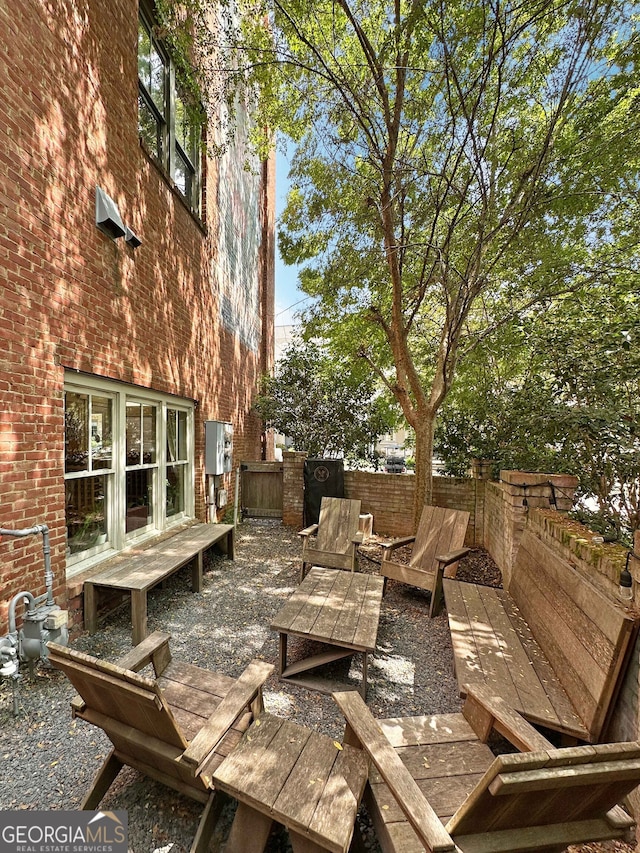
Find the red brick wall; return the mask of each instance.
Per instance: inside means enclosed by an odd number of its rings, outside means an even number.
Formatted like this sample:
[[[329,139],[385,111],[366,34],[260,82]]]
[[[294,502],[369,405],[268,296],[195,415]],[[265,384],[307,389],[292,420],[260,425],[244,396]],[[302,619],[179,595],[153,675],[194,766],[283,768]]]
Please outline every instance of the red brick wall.
[[[205,419],[225,420],[234,423],[234,460],[260,457],[262,424],[250,411],[258,376],[271,342],[254,354],[221,326],[217,291],[210,273],[216,258],[216,168],[210,162],[206,190],[207,223],[203,226],[192,216],[171,184],[141,148],[137,130],[137,4],[127,0],[102,3],[97,0],[17,0],[0,8],[0,526],[14,528],[44,523],[50,526],[56,599],[64,605],[65,549],[63,459],[63,380],[65,367],[196,399],[196,514],[205,518],[203,458]],[[18,590],[43,591],[43,569],[40,538],[0,542],[0,633],[5,623],[7,602]],[[135,252],[122,240],[112,241],[95,228],[94,218],[96,184],[116,201],[123,219],[143,239]],[[262,233],[266,255],[260,271],[263,292],[261,326],[268,330],[273,314],[273,212]],[[273,164],[261,201],[264,213],[273,205]],[[233,491],[234,476],[225,484]]]
[[[360,499],[362,503],[362,513],[371,513],[373,517],[373,529],[376,534],[394,537],[412,535],[415,531],[413,527],[413,504],[415,484],[413,475],[394,475],[356,471],[345,471],[345,498]],[[476,492],[478,487],[482,488],[483,482],[475,480],[441,477],[433,477],[433,503],[439,506],[465,510],[469,511],[471,516],[465,545],[483,544],[475,536]]]

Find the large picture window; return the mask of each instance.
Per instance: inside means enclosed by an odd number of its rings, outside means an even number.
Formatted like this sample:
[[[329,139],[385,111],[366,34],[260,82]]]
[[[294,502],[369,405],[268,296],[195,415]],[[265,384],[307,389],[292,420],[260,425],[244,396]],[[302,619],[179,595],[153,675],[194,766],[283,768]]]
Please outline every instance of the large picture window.
[[[155,37],[150,16],[141,9],[138,29],[139,136],[163,169],[168,173],[192,210],[199,214],[201,190],[201,155],[202,125],[201,112],[196,107],[163,45]]]
[[[127,546],[134,539],[152,535],[179,521],[193,517],[193,403],[143,390],[88,377],[84,380],[74,374],[65,385],[65,503],[67,538],[67,563],[70,574]]]

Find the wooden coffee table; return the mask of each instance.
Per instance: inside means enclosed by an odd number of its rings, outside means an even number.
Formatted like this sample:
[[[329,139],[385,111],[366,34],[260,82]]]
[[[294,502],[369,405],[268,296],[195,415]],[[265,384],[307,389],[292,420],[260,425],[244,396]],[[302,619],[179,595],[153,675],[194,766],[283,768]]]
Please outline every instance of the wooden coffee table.
[[[363,654],[363,668],[361,694],[366,699],[368,654],[375,650],[383,589],[383,578],[373,575],[313,567],[273,620],[270,628],[280,633],[279,675],[282,680],[329,693],[337,689],[345,690],[345,685],[320,676],[306,674],[312,669],[357,653]],[[287,664],[287,643],[289,634],[325,644],[326,650]]]
[[[368,776],[368,762],[364,752],[347,744],[343,746],[329,737],[285,720],[263,713],[254,722],[238,745],[214,772],[212,781],[215,788],[232,796],[238,801],[237,811],[224,849],[228,853],[264,853],[273,820],[288,828],[293,853],[348,852],[356,826],[355,822],[358,809]]]

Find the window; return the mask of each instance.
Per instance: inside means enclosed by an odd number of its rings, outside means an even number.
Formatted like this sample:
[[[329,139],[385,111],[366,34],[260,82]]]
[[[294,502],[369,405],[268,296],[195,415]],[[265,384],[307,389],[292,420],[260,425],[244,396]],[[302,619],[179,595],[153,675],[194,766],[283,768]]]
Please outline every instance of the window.
[[[139,121],[139,135],[149,150],[171,177],[190,207],[198,214],[200,207],[200,175],[202,124],[199,111],[188,94],[168,54],[154,35],[150,19],[141,11],[139,20],[138,41]]]
[[[106,553],[121,550],[134,539],[152,535],[184,519],[193,517],[193,402],[89,377],[82,379],[70,375],[65,387],[65,503],[67,538],[67,566],[71,574],[104,557]]]

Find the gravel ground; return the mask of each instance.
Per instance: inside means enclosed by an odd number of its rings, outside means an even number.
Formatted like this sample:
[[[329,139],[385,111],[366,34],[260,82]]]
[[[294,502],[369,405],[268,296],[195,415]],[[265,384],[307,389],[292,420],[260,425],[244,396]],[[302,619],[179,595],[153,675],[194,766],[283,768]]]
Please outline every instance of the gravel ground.
[[[173,657],[237,676],[253,657],[277,663],[277,635],[269,630],[269,622],[298,584],[300,544],[296,533],[275,521],[246,520],[239,528],[234,563],[214,556],[207,565],[202,594],[191,593],[189,571],[179,572],[149,595],[148,630],[170,631]],[[32,682],[25,667],[17,692],[18,714],[13,713],[14,699],[10,683],[0,682],[1,773],[0,810],[77,809],[110,745],[101,730],[71,718],[69,702],[74,693],[63,674],[41,665]],[[453,672],[453,659],[446,614],[428,619],[428,594],[391,581],[382,606],[377,649],[369,665],[368,704],[376,717],[459,711],[461,705]],[[100,805],[105,810],[128,810],[131,853],[187,853],[202,809],[199,805],[125,768]],[[340,740],[344,721],[330,696],[280,683],[274,674],[264,686],[265,709]],[[111,617],[94,636],[82,635],[72,645],[81,650],[112,661],[130,649],[130,615],[127,607]],[[474,551],[460,568],[465,577],[493,585],[500,584],[499,573],[485,551]],[[375,542],[362,550],[360,571],[377,572],[378,547]],[[276,830],[270,839],[267,853],[289,853],[286,835]],[[360,818],[365,844],[372,853],[380,852],[363,809]],[[234,811],[231,803],[223,813],[213,847],[219,849]],[[632,851],[633,846],[619,845],[590,845],[572,850],[584,853],[609,850]],[[345,663],[341,677],[357,685],[360,662],[352,669]],[[293,638],[289,649],[296,654]]]

